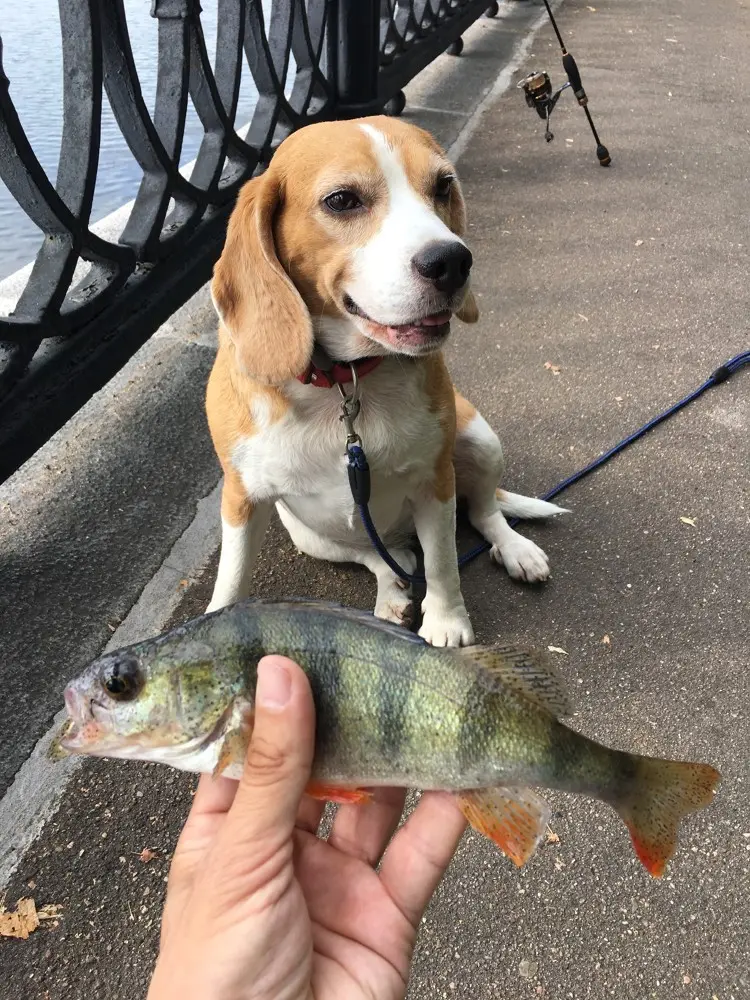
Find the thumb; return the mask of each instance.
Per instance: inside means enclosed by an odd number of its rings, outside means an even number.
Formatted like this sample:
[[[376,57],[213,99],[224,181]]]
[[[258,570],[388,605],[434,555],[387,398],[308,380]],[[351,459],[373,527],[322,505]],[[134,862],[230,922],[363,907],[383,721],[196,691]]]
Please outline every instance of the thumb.
[[[303,669],[291,660],[280,656],[266,656],[258,664],[253,730],[242,777],[225,825],[225,831],[228,841],[247,853],[267,852],[289,840],[293,831],[301,798],[310,777],[315,743],[315,711],[310,686]]]

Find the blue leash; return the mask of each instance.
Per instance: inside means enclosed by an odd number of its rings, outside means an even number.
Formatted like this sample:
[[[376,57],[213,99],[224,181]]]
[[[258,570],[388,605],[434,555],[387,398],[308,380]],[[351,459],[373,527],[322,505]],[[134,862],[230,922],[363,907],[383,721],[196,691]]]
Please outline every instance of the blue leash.
[[[699,397],[708,389],[724,382],[744,365],[750,363],[750,349],[738,354],[717,368],[702,385],[647,423],[586,466],[559,483],[539,499],[549,501],[600,467],[655,427]],[[361,444],[347,443],[349,483],[354,501],[358,508],[363,525],[374,548],[383,560],[399,578],[409,584],[426,582],[424,576],[419,574],[407,574],[391,556],[379,536],[369,510],[370,488],[370,472],[366,456]],[[460,557],[457,564],[462,567],[492,547],[485,541]],[[512,527],[519,523],[519,518],[508,521]]]

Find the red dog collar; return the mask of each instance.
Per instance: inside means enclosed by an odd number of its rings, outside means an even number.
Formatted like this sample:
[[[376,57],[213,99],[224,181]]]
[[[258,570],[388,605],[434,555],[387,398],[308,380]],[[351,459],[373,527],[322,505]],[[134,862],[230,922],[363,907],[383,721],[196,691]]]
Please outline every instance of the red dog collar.
[[[353,379],[351,368],[354,367],[359,378],[369,373],[379,366],[385,358],[381,356],[358,359],[350,363],[342,362],[332,362],[329,368],[325,369],[311,362],[307,369],[296,377],[300,382],[322,388],[331,388],[335,385],[351,383]]]

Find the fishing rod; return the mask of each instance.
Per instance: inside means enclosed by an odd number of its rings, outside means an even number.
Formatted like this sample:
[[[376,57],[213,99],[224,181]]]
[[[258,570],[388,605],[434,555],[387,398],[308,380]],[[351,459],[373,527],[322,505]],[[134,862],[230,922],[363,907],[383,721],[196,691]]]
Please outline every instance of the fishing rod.
[[[545,139],[548,143],[553,140],[554,136],[549,127],[549,119],[562,92],[568,88],[572,89],[578,103],[583,109],[596,143],[596,154],[601,166],[610,166],[611,158],[608,150],[601,141],[593,121],[588,105],[588,98],[582,84],[580,73],[573,55],[567,50],[548,0],[543,0],[545,6],[562,51],[562,64],[569,80],[553,92],[551,80],[547,71],[533,71],[518,83],[518,88],[523,89],[528,106],[535,109],[540,118],[545,121]]]

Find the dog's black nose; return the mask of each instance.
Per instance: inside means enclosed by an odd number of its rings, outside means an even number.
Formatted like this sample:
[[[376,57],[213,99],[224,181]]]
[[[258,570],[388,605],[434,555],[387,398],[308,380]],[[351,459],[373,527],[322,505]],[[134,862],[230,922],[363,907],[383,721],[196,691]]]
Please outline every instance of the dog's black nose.
[[[463,287],[467,281],[472,264],[472,254],[463,243],[456,241],[436,241],[426,245],[412,259],[413,266],[421,276],[431,281],[439,291],[451,294]]]

